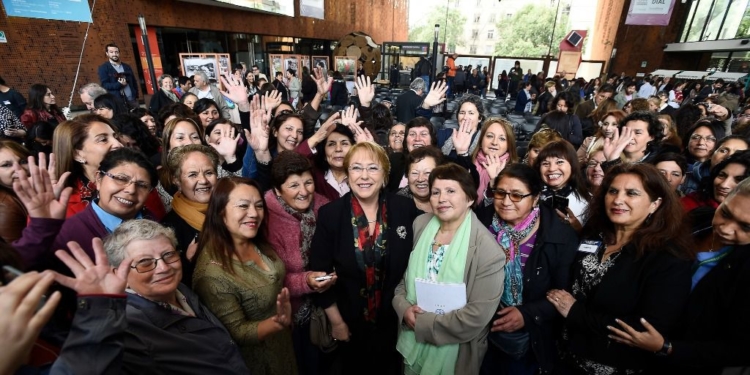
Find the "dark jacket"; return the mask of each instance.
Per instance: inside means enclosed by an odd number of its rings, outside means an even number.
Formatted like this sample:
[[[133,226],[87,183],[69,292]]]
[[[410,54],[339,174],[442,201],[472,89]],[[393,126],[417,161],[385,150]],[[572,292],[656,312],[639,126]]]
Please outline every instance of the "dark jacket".
[[[98,75],[101,82],[101,86],[116,98],[122,98],[121,91],[124,87],[118,82],[117,75],[118,73],[109,61],[108,61],[98,67]],[[137,79],[131,67],[127,64],[121,63],[127,83],[131,90],[133,95],[133,99],[138,99],[138,88]]]
[[[309,77],[302,78],[301,95],[302,93],[302,102],[308,103],[312,100],[317,93],[317,85],[313,79]]]
[[[27,102],[23,95],[19,93],[15,90],[11,88],[6,92],[0,92],[0,105],[4,105],[12,111],[16,117],[20,118],[25,109],[27,105]]]
[[[647,251],[637,259],[634,244],[624,246],[614,264],[606,273],[597,287],[590,292],[585,300],[578,300],[571,307],[565,322],[568,337],[562,344],[565,350],[598,363],[623,369],[643,369],[652,366],[655,356],[651,353],[609,340],[607,326],[618,326],[614,319],[621,319],[639,332],[646,331],[639,319],[644,318],[661,333],[669,337],[675,333],[689,296],[691,283],[691,262],[679,259],[661,249],[654,251]],[[579,252],[573,267],[572,280],[576,279],[582,267],[582,259],[589,253]],[[603,253],[603,249],[599,249],[599,254]]]
[[[275,79],[272,83],[275,89],[281,93],[282,102],[283,101],[288,101],[289,99],[289,92],[288,88],[283,82],[281,79]]]
[[[485,85],[486,81],[482,76],[478,74],[475,76],[471,74],[467,76],[466,81],[466,88],[470,90],[481,90]]]
[[[343,107],[347,105],[349,100],[348,90],[344,81],[340,80],[336,80],[332,82],[331,95],[331,105]]]
[[[552,289],[563,289],[568,286],[570,278],[570,270],[576,256],[579,243],[578,236],[571,226],[563,223],[548,205],[540,204],[540,218],[534,247],[526,262],[523,273],[524,281],[522,296],[523,304],[517,307],[524,319],[524,328],[529,332],[531,347],[538,363],[543,371],[552,371],[557,360],[557,352],[555,335],[562,321],[561,317],[555,308],[546,298],[546,293]],[[489,228],[495,213],[494,206],[488,206],[477,209],[477,216],[485,227]]]
[[[195,265],[195,264],[187,259],[187,250],[192,241],[198,242],[198,236],[200,232],[189,225],[175,210],[171,210],[162,220],[161,224],[174,230],[177,241],[177,245],[176,249],[180,251],[180,253],[182,264],[182,283],[186,285],[192,285],[192,277]]]
[[[704,375],[720,374],[724,366],[750,366],[750,360],[748,356],[750,352],[750,322],[748,318],[750,314],[750,244],[737,247],[701,279],[691,293],[684,313],[684,330],[672,340],[673,350],[672,354],[666,358],[666,362],[673,367],[669,373]]]
[[[175,102],[175,101],[171,100],[167,95],[162,89],[158,89],[156,94],[153,95],[150,101],[149,106],[149,110],[154,114],[158,114],[161,109]]]
[[[424,98],[419,95],[413,90],[409,89],[399,96],[396,101],[396,112],[395,114],[398,121],[405,124],[407,123],[416,117],[421,116],[429,118],[432,114],[431,110],[425,110],[421,108]]]

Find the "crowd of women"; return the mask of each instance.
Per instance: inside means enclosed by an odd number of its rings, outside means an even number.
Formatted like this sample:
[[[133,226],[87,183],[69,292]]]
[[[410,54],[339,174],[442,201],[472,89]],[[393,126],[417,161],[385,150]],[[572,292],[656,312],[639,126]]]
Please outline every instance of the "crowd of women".
[[[648,111],[604,111],[591,140],[575,134],[565,117],[575,104],[566,97],[556,101],[520,155],[513,127],[504,117],[487,117],[482,100],[467,94],[457,104],[458,129],[437,129],[423,116],[392,128],[384,139],[374,139],[373,113],[390,114],[373,101],[376,91],[366,76],[356,79],[359,105],[320,119],[320,108],[334,82],[313,71],[314,93],[300,95],[295,106],[274,89],[251,90],[241,77],[222,77],[223,91],[190,102],[188,93],[159,111],[117,114],[117,101],[96,97],[95,112],[55,124],[50,153],[33,153],[14,140],[0,140],[1,261],[26,272],[0,291],[0,373],[14,373],[37,338],[61,350],[51,365],[50,373],[457,374],[719,374],[725,367],[748,366],[750,297],[750,156],[746,138],[728,135],[714,117],[697,118],[680,144],[666,141],[679,135],[670,121]],[[427,283],[466,292],[458,308],[428,309],[419,286]],[[447,88],[437,81],[424,100],[442,103]],[[224,113],[223,96],[237,107],[237,123]]]

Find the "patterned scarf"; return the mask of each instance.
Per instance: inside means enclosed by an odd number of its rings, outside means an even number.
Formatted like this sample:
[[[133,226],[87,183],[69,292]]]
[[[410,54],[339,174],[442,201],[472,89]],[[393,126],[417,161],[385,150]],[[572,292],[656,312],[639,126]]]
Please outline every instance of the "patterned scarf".
[[[496,236],[497,242],[501,245],[505,252],[506,256],[504,292],[501,298],[501,302],[506,306],[516,306],[522,304],[523,276],[523,271],[521,263],[522,258],[519,253],[522,242],[522,240],[530,235],[539,219],[539,208],[537,205],[525,219],[514,227],[510,226],[495,213],[490,228],[491,233]]]
[[[485,168],[483,164],[487,159],[485,155],[481,149],[477,153],[476,159],[474,163],[479,174],[480,179],[478,188],[477,190],[479,199],[477,199],[476,205],[479,206],[484,200],[486,191],[488,186],[492,182],[488,172]],[[510,156],[508,152],[505,152],[500,158],[500,162],[507,162]]]
[[[307,270],[311,242],[315,231],[316,223],[316,219],[314,211],[314,202],[311,203],[308,209],[304,212],[300,212],[289,206],[280,196],[276,196],[277,200],[286,213],[290,215],[300,222],[300,235],[299,239],[301,256],[304,268]],[[305,296],[294,318],[296,324],[303,324],[309,319],[312,305],[309,296]]]
[[[363,270],[366,276],[365,285],[360,294],[366,301],[364,316],[365,321],[372,323],[377,322],[377,311],[380,306],[384,275],[383,261],[386,255],[386,241],[385,234],[387,229],[386,218],[386,206],[384,196],[381,195],[374,233],[369,236],[369,224],[366,216],[357,198],[352,194],[352,225],[353,229],[355,254],[359,268]]]
[[[82,202],[84,202],[87,206],[94,199],[96,198],[97,192],[97,187],[95,181],[90,181],[83,175],[78,181],[76,187],[80,196]]]

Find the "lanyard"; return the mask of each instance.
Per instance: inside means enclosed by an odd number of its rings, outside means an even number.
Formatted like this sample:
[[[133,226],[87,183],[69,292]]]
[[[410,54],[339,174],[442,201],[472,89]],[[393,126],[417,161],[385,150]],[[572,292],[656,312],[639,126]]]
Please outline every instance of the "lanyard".
[[[716,255],[712,257],[699,262],[699,263],[693,266],[692,274],[693,273],[694,274],[702,267],[707,264],[715,262],[717,263],[722,259],[732,252],[733,248],[733,247],[722,253]]]

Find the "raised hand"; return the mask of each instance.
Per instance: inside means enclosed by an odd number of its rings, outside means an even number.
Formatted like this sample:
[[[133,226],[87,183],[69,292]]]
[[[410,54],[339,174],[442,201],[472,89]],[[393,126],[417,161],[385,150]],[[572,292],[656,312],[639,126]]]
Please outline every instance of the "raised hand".
[[[327,137],[331,134],[336,127],[336,124],[340,122],[340,112],[335,112],[329,116],[325,123],[323,123],[315,133],[307,140],[309,148],[311,149],[315,148],[317,144],[325,141]]]
[[[341,123],[346,126],[351,128],[353,126],[359,127],[364,121],[357,121],[357,113],[354,106],[350,106],[342,111],[341,119]]]
[[[13,187],[14,191],[26,208],[31,218],[39,218],[65,219],[67,206],[69,200],[72,192],[72,188],[63,188],[65,181],[71,172],[67,172],[62,175],[57,185],[53,185],[49,173],[46,168],[36,166],[33,157],[29,157],[28,161],[29,169],[28,174],[18,163],[14,163],[15,172],[18,178],[13,183]]]
[[[0,374],[13,374],[21,366],[28,357],[40,331],[53,314],[61,296],[60,292],[54,292],[40,308],[40,303],[45,293],[54,281],[54,274],[50,272],[40,274],[36,272],[30,272],[21,275],[3,288],[0,297],[0,342],[3,346],[3,350],[0,350]]]
[[[102,239],[94,238],[92,243],[95,256],[94,263],[77,242],[73,241],[68,242],[69,253],[64,250],[59,250],[54,253],[72,272],[75,277],[69,277],[55,272],[55,281],[74,290],[79,294],[84,295],[123,294],[125,290],[132,260],[130,257],[126,257],[121,263],[118,268],[113,271],[103,247]]]
[[[238,104],[239,107],[244,107],[248,104],[248,99],[247,90],[242,79],[239,79],[233,75],[220,75],[222,86],[224,90],[220,92],[226,97]],[[247,110],[246,107],[243,113]]]
[[[627,146],[633,139],[633,134],[629,127],[622,127],[622,133],[621,135],[619,129],[615,129],[611,139],[607,138],[604,139],[603,153],[607,161],[611,161],[619,159],[622,153]]]
[[[460,155],[468,153],[471,143],[473,137],[476,132],[476,127],[472,125],[472,120],[464,119],[459,126],[458,130],[454,129],[451,136],[453,143],[455,149],[458,155]]]
[[[282,101],[282,97],[280,91],[274,90],[265,94],[264,101],[262,104],[262,108],[266,110],[269,115],[272,113],[274,109],[280,105]]]
[[[235,152],[236,154],[237,145],[240,139],[240,133],[235,134],[235,130],[233,126],[231,129],[221,131],[220,138],[213,142],[209,142],[208,144],[217,151],[218,154],[226,161],[230,163],[234,162],[236,159]]]
[[[439,104],[446,100],[446,94],[448,87],[446,83],[442,81],[438,81],[431,84],[430,90],[428,94],[425,98],[423,104],[423,109],[425,106],[429,108]]]
[[[355,81],[355,86],[360,103],[364,107],[369,107],[375,95],[375,89],[374,85],[372,85],[369,77],[364,75],[358,77]]]
[[[488,155],[485,160],[482,164],[485,169],[488,173],[490,177],[490,181],[494,181],[499,174],[505,167],[507,163],[507,160],[501,160],[501,157],[496,155]]]

